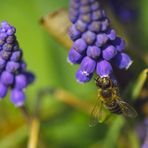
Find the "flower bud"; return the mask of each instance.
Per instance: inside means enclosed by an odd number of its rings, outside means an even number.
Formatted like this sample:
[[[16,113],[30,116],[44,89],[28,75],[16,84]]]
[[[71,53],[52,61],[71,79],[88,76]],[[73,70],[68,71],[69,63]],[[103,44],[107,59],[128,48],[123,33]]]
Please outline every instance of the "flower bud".
[[[7,86],[0,82],[0,99],[4,98],[6,96],[8,88]]]
[[[89,81],[90,81],[91,77],[92,79],[93,74],[88,74],[87,72],[83,71],[80,69],[76,72],[76,80],[80,83],[85,83]]]
[[[73,25],[70,27],[69,34],[70,38],[74,41],[80,37],[81,36],[81,32],[77,30],[75,25]]]
[[[101,29],[101,22],[99,21],[94,21],[89,25],[89,29],[90,31],[98,33]]]
[[[113,44],[119,52],[122,52],[125,48],[125,41],[119,37],[117,37],[113,42]]]
[[[108,29],[109,25],[109,20],[107,18],[101,22],[101,31],[106,31]]]
[[[15,79],[15,88],[20,89],[22,89],[26,87],[27,85],[27,79],[25,75],[24,74],[20,74],[16,76]]]
[[[7,61],[2,58],[0,58],[0,72],[2,72],[2,71],[5,67],[6,63],[6,62]]]
[[[104,33],[100,34],[97,35],[96,46],[101,47],[105,44],[107,43],[108,39],[107,35]]]
[[[14,105],[15,104],[16,107],[20,107],[20,106],[24,105],[25,97],[25,95],[23,91],[22,90],[14,89],[13,89],[11,93],[11,101]]]
[[[18,71],[20,67],[20,64],[16,62],[10,61],[9,61],[6,66],[6,71],[11,72],[9,73],[14,73]]]
[[[92,20],[94,21],[98,21],[98,20],[102,19],[103,15],[102,11],[100,10],[96,10],[98,11],[94,11],[92,14]]]
[[[74,25],[76,25],[76,29],[82,33],[82,32],[86,31],[87,27],[87,24],[85,23],[80,20],[78,20],[76,24]]]
[[[94,11],[98,10],[100,6],[98,2],[96,0],[93,4],[92,2],[91,9],[93,11]]]
[[[94,43],[96,39],[96,34],[90,31],[87,31],[87,32],[83,34],[82,38],[85,40],[88,45],[90,45]]]
[[[3,72],[2,72],[0,80],[4,85],[9,85],[13,84],[14,79],[14,75],[12,73],[5,71]]]
[[[98,59],[101,53],[101,49],[96,46],[88,46],[87,51],[87,56],[93,59]]]
[[[80,8],[80,13],[85,14],[90,12],[91,10],[89,6],[90,5],[82,5]]]
[[[103,50],[102,55],[103,53],[103,58],[108,61],[112,59],[114,56],[115,58],[115,56],[117,53],[117,51],[115,47],[111,45],[108,46]]]
[[[97,65],[96,71],[97,75],[99,75],[101,77],[106,77],[110,75],[111,73],[112,75],[112,68],[111,64],[107,61],[106,60],[102,60],[98,62]]]
[[[80,65],[80,67],[81,71],[85,72],[89,74],[93,73],[95,70],[96,65],[96,61],[92,59],[87,56],[85,57],[84,57]]]
[[[117,56],[115,58],[115,62],[116,66],[120,69],[128,69],[131,65],[133,61],[131,59],[127,54],[123,53],[121,53],[117,54]]]
[[[82,54],[85,53],[87,46],[86,42],[82,39],[79,39],[75,41],[73,45],[73,49],[75,49],[78,53]]]
[[[73,49],[70,49],[67,61],[71,64],[76,64],[80,63],[82,59],[82,55],[79,54],[76,50],[72,48]]]
[[[80,18],[83,22],[88,23],[90,23],[92,19],[91,18],[91,14],[87,13],[89,14],[80,14]]]
[[[115,40],[116,36],[116,33],[114,29],[110,29],[107,31],[107,35],[110,40]]]
[[[10,60],[15,62],[19,61],[22,57],[22,51],[20,50],[16,50],[18,51],[14,51],[11,56],[10,59]]]

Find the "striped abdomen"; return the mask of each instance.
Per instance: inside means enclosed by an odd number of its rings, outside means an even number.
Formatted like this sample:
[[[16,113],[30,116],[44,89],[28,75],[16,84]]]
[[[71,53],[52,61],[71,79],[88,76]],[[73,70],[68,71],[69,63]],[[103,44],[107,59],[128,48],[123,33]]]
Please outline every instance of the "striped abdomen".
[[[120,107],[116,102],[116,101],[111,102],[113,103],[107,104],[106,103],[106,108],[111,112],[117,114],[122,114],[121,108]]]

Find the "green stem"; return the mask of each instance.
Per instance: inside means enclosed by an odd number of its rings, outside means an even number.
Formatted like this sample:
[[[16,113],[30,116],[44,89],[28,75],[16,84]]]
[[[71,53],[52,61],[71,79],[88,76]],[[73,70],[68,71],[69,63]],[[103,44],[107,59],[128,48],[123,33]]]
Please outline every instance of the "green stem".
[[[40,124],[39,120],[37,118],[33,118],[31,122],[30,132],[30,136],[28,146],[28,148],[37,148],[39,134]]]

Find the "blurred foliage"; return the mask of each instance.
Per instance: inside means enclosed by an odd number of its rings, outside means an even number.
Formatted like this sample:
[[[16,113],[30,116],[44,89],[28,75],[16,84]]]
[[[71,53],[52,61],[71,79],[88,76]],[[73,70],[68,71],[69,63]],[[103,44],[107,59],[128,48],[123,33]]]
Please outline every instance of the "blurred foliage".
[[[93,82],[83,85],[78,84],[75,80],[75,76],[76,66],[71,67],[66,60],[67,56],[67,52],[62,45],[58,44],[56,40],[51,36],[41,27],[39,22],[40,18],[50,12],[57,10],[62,7],[68,7],[68,0],[12,0],[0,0],[0,15],[1,21],[6,20],[11,24],[15,26],[17,30],[17,37],[24,52],[24,58],[28,65],[28,69],[34,72],[36,76],[36,82],[26,90],[27,96],[26,104],[30,112],[33,112],[33,106],[35,105],[36,97],[35,97],[40,88],[50,85],[51,86],[63,88],[77,96],[83,101],[94,102],[97,96],[96,88]],[[55,97],[49,96],[44,98],[41,104],[41,114],[43,117],[41,123],[40,135],[38,145],[38,147],[45,148],[50,147],[55,148],[59,147],[62,148],[80,148],[85,147],[96,148],[100,147],[109,148],[122,147],[117,145],[120,142],[123,148],[127,147],[124,140],[118,141],[123,135],[123,128],[125,128],[130,138],[128,139],[130,143],[134,143],[133,148],[138,148],[138,142],[134,142],[136,139],[127,126],[127,125],[131,127],[138,119],[132,121],[130,120],[125,120],[121,117],[113,118],[112,121],[106,123],[100,124],[93,128],[89,128],[88,124],[90,116],[82,111],[55,100]],[[123,96],[127,97],[133,95],[133,98],[138,98],[140,91],[142,88],[144,81],[142,81],[140,73],[146,68],[148,67],[148,41],[148,0],[143,0],[142,2],[137,0],[138,17],[136,22],[132,22],[129,24],[125,25],[118,22],[113,14],[111,15],[113,22],[112,22],[118,29],[119,34],[124,34],[128,44],[127,50],[128,49],[134,61],[133,65],[130,70],[132,77],[130,77],[130,84],[126,85],[122,91]],[[23,117],[19,110],[10,103],[8,95],[4,100],[0,102],[0,148],[9,148],[11,147],[20,148],[26,147],[29,135],[29,130]],[[108,6],[104,2],[104,7],[110,11]]]
[[[141,73],[137,79],[137,81],[136,81],[133,89],[132,98],[135,99],[139,97],[140,95],[140,93],[148,77],[148,68],[146,69],[144,69]]]

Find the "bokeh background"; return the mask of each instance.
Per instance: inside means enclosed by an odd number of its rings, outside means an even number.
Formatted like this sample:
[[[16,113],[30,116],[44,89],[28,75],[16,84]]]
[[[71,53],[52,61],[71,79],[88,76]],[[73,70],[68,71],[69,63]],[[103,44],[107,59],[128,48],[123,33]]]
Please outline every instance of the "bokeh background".
[[[68,51],[64,49],[64,46],[59,43],[41,26],[40,21],[41,17],[62,7],[68,8],[69,0],[4,0],[0,0],[0,21],[5,20],[17,28],[17,38],[24,52],[23,56],[27,64],[28,69],[32,71],[36,76],[36,80],[32,86],[28,87],[26,91],[27,98],[26,101],[26,106],[31,114],[32,113],[36,100],[36,93],[42,88],[49,86],[61,88],[69,92],[78,97],[81,101],[94,103],[97,98],[97,90],[93,81],[87,84],[83,85],[78,84],[75,79],[75,72],[78,66],[70,66],[66,60]],[[143,116],[139,116],[136,119],[127,121],[121,117],[113,118],[113,122],[99,124],[93,128],[88,127],[90,116],[79,108],[70,106],[60,101],[51,95],[46,97],[42,98],[40,105],[40,112],[41,116],[40,125],[40,131],[38,143],[39,148],[87,148],[87,147],[94,148],[112,148],[116,147],[123,148],[128,146],[134,148],[138,148],[140,144],[140,139],[138,142],[138,138],[134,128],[138,123],[143,121]],[[134,64],[129,70],[132,74],[131,83],[125,83],[120,92],[130,101],[135,103],[135,101],[130,100],[134,87],[136,81],[140,73],[143,69],[148,67],[148,40],[148,0],[135,0],[131,3],[136,12],[136,18],[132,19],[127,22],[122,21],[118,18],[107,0],[105,1],[102,0],[101,2],[111,18],[111,22],[117,30],[119,34],[125,38],[128,44],[127,48],[134,60]],[[26,148],[29,138],[30,130],[27,123],[19,109],[17,108],[9,101],[9,94],[4,100],[0,101],[0,148]]]

